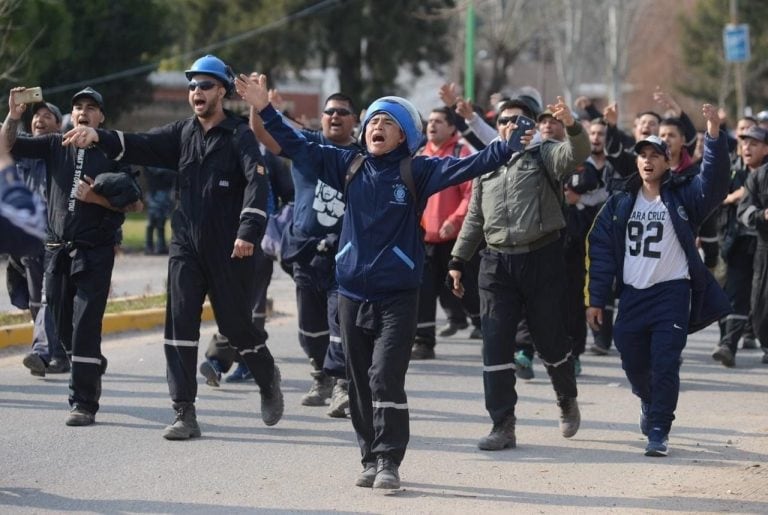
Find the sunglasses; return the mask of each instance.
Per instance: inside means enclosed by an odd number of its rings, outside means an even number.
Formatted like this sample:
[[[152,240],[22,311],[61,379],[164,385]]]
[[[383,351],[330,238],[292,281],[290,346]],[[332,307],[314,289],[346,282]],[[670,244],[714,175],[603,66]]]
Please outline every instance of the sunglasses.
[[[517,115],[512,115],[514,116],[506,117],[499,117],[497,121],[498,126],[503,126],[508,125],[511,121],[511,123],[515,123],[516,122],[518,117]]]
[[[188,87],[189,91],[194,91],[198,88],[204,91],[210,90],[218,84],[214,81],[208,80],[199,81],[193,80],[189,82]]]
[[[323,111],[323,113],[329,116],[334,116],[332,115],[337,114],[340,116],[347,116],[353,114],[350,110],[343,108],[328,108]]]

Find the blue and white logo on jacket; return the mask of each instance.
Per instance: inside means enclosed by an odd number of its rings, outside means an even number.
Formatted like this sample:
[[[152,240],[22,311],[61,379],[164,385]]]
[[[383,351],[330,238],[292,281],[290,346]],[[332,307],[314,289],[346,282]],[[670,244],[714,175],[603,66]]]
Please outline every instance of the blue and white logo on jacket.
[[[391,203],[400,205],[404,205],[408,202],[406,202],[408,192],[406,187],[403,183],[398,183],[393,186],[393,200]]]

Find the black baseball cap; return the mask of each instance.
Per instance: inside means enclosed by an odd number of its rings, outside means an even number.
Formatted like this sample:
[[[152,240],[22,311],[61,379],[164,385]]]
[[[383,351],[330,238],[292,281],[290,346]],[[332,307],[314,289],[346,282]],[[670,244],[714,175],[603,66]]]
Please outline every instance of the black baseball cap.
[[[41,108],[45,108],[49,110],[53,114],[59,124],[62,122],[62,114],[59,108],[55,105],[51,103],[47,102],[40,102],[33,105],[31,111],[33,115]]]
[[[102,95],[91,87],[87,87],[75,94],[72,98],[72,105],[79,99],[85,97],[89,98],[96,102],[96,103],[103,112],[104,110],[104,104]]]
[[[749,138],[764,143],[768,143],[768,131],[761,127],[757,126],[753,126],[748,129],[745,133],[739,136],[740,139],[744,139]]]
[[[651,135],[642,140],[639,141],[635,144],[634,149],[635,154],[639,155],[643,147],[650,145],[660,154],[665,156],[668,160],[670,156],[668,148],[666,144],[660,137],[655,135]]]

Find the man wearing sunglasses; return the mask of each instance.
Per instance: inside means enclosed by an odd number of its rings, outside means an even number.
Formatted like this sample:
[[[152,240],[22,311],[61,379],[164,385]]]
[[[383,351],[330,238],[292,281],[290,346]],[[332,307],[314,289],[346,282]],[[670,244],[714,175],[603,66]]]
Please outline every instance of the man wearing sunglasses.
[[[316,176],[308,159],[300,155],[292,158],[292,173],[295,189],[295,204],[292,222],[283,238],[282,261],[292,265],[295,284],[298,311],[299,341],[311,364],[313,383],[301,400],[303,406],[324,406],[330,398],[329,417],[344,418],[349,404],[344,352],[342,346],[337,314],[338,285],[335,278],[335,255],[345,207],[343,193],[322,181],[308,178]],[[314,143],[351,150],[362,151],[354,136],[356,117],[352,99],[343,93],[334,93],[326,99],[321,118],[322,131],[300,130],[306,139]],[[258,113],[251,109],[252,128],[258,139],[277,155],[283,151],[264,128]]]
[[[470,260],[484,238],[488,247],[482,251],[478,280],[483,341],[483,370],[486,406],[494,424],[490,434],[480,439],[477,446],[482,450],[498,450],[516,447],[515,424],[516,390],[514,343],[516,330],[524,312],[536,349],[544,364],[554,387],[560,412],[560,431],[567,439],[577,432],[580,422],[573,357],[567,336],[565,296],[566,272],[560,233],[565,226],[561,201],[562,179],[590,155],[589,140],[580,123],[576,122],[562,98],[548,107],[553,117],[566,126],[567,138],[565,142],[543,141],[539,138],[495,171],[475,179],[468,213],[452,252],[453,258],[448,265],[457,295],[463,295],[461,280],[465,263]],[[539,112],[528,102],[518,97],[501,105],[497,122],[499,139],[507,140],[520,114],[535,119]]]
[[[172,237],[169,249],[168,290],[164,347],[167,363],[167,378],[176,418],[165,430],[163,437],[169,440],[183,440],[202,435],[196,419],[195,401],[197,390],[196,369],[202,306],[207,293],[220,331],[239,352],[260,388],[262,420],[270,427],[282,418],[283,404],[279,372],[266,345],[266,332],[252,324],[251,311],[254,304],[254,249],[259,243],[266,224],[267,182],[258,145],[246,121],[223,109],[223,101],[233,90],[233,75],[230,68],[216,56],[208,55],[197,60],[185,74],[190,81],[188,97],[194,116],[142,134],[76,128],[65,135],[65,142],[79,146],[95,144],[110,158],[139,165],[178,169],[177,208],[172,216]]]

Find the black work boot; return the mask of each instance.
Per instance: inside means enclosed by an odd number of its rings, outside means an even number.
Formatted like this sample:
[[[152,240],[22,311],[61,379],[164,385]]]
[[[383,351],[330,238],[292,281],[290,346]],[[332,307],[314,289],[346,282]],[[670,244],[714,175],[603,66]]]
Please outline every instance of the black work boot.
[[[201,431],[196,419],[196,413],[194,403],[178,403],[173,405],[176,417],[173,423],[164,429],[163,437],[168,440],[184,440],[201,436]]]
[[[260,391],[261,399],[261,414],[263,422],[268,426],[272,426],[278,423],[282,417],[284,409],[284,403],[283,394],[281,390],[281,377],[279,368],[275,364],[274,369],[274,375],[272,383],[268,391]]]
[[[561,411],[559,425],[562,436],[566,438],[570,438],[576,434],[579,428],[581,419],[580,412],[577,400],[575,397],[563,397],[558,399],[557,403]]]
[[[30,374],[34,376],[41,377],[45,377],[47,365],[39,355],[35,353],[29,353],[24,357],[23,361],[23,365],[30,370]]]
[[[373,489],[400,489],[400,480],[398,466],[388,455],[380,454],[377,459],[376,475],[372,485]]]
[[[482,450],[487,450],[491,451],[500,450],[507,448],[516,448],[516,438],[515,431],[516,417],[513,415],[508,415],[505,419],[498,423],[494,424],[491,432],[486,436],[480,439],[478,443],[478,448]]]

